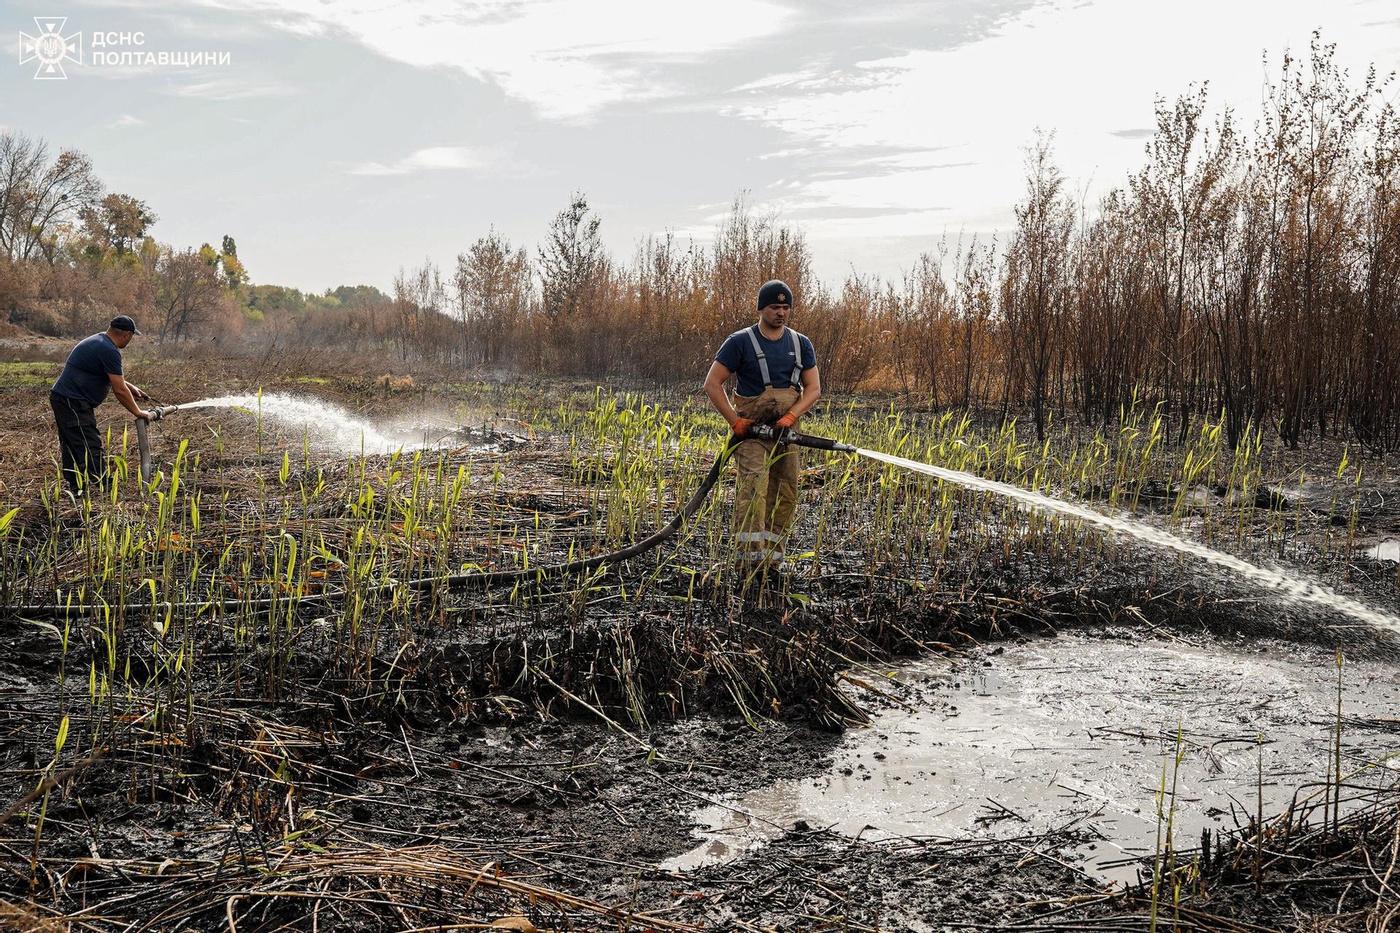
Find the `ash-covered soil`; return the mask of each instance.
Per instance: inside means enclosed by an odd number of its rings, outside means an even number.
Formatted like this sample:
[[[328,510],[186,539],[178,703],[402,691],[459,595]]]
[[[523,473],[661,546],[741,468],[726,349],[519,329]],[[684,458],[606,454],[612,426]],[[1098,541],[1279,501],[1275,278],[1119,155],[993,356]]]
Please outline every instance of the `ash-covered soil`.
[[[781,594],[758,605],[667,568],[621,569],[599,582],[647,594],[621,607],[605,599],[579,624],[564,593],[507,603],[470,595],[379,648],[351,684],[311,606],[278,684],[264,684],[265,656],[211,619],[191,704],[105,723],[72,714],[74,734],[105,734],[111,748],[67,748],[60,771],[50,767],[58,711],[83,709],[98,638],[10,612],[0,624],[0,843],[0,924],[22,929],[171,930],[448,930],[501,921],[519,929],[1147,929],[1169,900],[1178,929],[1377,929],[1397,900],[1389,842],[1395,804],[1385,767],[1355,770],[1396,734],[1384,691],[1363,683],[1343,692],[1344,805],[1329,813],[1309,804],[1266,826],[1251,825],[1247,800],[1211,823],[1206,864],[1190,852],[1202,839],[1178,839],[1179,862],[1154,871],[1151,857],[1139,867],[1145,887],[1119,892],[1087,864],[1114,830],[1101,819],[1055,819],[1002,798],[1003,774],[967,782],[964,805],[989,818],[964,832],[912,833],[920,814],[901,812],[898,833],[820,821],[821,812],[756,812],[743,803],[774,788],[849,783],[848,796],[874,795],[895,754],[888,744],[852,765],[850,750],[886,716],[922,711],[919,742],[938,743],[938,722],[969,721],[945,686],[886,677],[927,663],[1010,678],[1047,633],[1104,636],[1147,648],[1183,640],[1195,650],[1304,652],[1309,671],[1333,648],[1343,647],[1347,672],[1394,665],[1393,639],[1120,543],[1073,563],[1010,549],[936,567],[869,559],[854,526],[824,555],[820,572],[791,576]],[[1338,525],[1330,488],[1290,488],[1278,477],[1279,496],[1259,502],[1259,525],[1287,511],[1295,528],[1271,560],[1312,573],[1351,596],[1396,611],[1395,565],[1364,553],[1396,529],[1394,500],[1379,483],[1372,503]],[[490,455],[521,482],[498,492],[499,513],[586,528],[591,518],[559,490],[569,477],[560,444],[505,427],[506,412],[488,411],[465,443],[509,437]],[[1232,697],[1241,712],[1288,709],[1296,698],[1215,670],[1216,680],[1164,683],[1158,717],[1137,717],[1115,741],[1134,758],[1170,758],[1170,713],[1189,708],[1192,688]],[[236,503],[247,491],[238,471],[277,471],[280,447],[255,455],[247,429],[223,425],[219,445],[203,439],[205,489]],[[682,869],[674,865],[705,842],[705,811],[741,809],[764,825],[760,844]],[[0,437],[7,468],[46,448],[37,388],[25,387],[28,423]],[[1310,754],[1324,762],[1334,722],[1311,699],[1305,731]],[[370,382],[336,397],[367,413],[407,402]],[[19,516],[34,531],[33,546],[62,545],[64,527],[44,528],[37,504]],[[212,368],[204,395],[237,392],[244,378]],[[198,394],[174,371],[142,382],[149,389]],[[1092,675],[1073,667],[1062,673],[1065,696]],[[1053,724],[1055,691],[1045,691],[1038,716]],[[700,567],[708,556],[690,543],[684,562]],[[54,778],[36,835],[45,776]],[[1133,789],[1151,811],[1153,787]],[[1107,707],[1092,728],[1116,722]],[[996,725],[1023,726],[1010,711]]]

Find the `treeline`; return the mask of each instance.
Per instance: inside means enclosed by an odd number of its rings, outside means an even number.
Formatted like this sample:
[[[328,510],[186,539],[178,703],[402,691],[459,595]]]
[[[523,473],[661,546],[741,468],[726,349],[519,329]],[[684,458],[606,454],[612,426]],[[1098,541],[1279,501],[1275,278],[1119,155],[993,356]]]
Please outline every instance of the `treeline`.
[[[1354,81],[1337,67],[1333,47],[1314,38],[1306,57],[1279,63],[1260,120],[1246,131],[1228,109],[1212,117],[1204,88],[1159,104],[1143,167],[1095,205],[1077,203],[1053,159],[1052,137],[1038,137],[1028,153],[1025,189],[1003,241],[940,242],[895,283],[853,273],[836,287],[816,280],[802,231],[755,212],[740,198],[707,247],[666,235],[648,238],[624,261],[609,255],[600,237],[601,219],[577,194],[531,250],[491,229],[443,267],[431,261],[398,274],[388,297],[364,286],[312,296],[274,286],[249,286],[233,245],[180,252],[142,238],[140,201],[87,192],[96,209],[61,231],[42,210],[7,208],[5,137],[0,137],[0,308],[5,308],[6,276],[35,269],[68,296],[122,267],[145,269],[144,290],[94,291],[122,309],[154,308],[170,340],[196,332],[177,272],[198,262],[234,315],[224,327],[249,339],[391,351],[406,359],[554,375],[683,383],[698,381],[722,336],[753,321],[755,291],[768,277],[788,280],[800,302],[793,323],[815,340],[825,384],[834,391],[898,391],[927,404],[1027,414],[1041,432],[1054,411],[1094,424],[1112,421],[1126,405],[1159,406],[1180,438],[1202,419],[1223,417],[1232,444],[1250,423],[1273,429],[1292,446],[1309,432],[1352,439],[1379,451],[1400,448],[1400,138],[1389,82],[1371,73]],[[65,152],[46,171],[80,187],[82,156]]]
[[[247,281],[232,239],[224,237],[222,252],[206,244],[197,249],[160,244],[147,234],[157,217],[145,202],[126,194],[106,191],[85,154],[65,149],[53,156],[45,143],[13,131],[0,132],[0,308],[11,322],[43,334],[64,335],[88,331],[117,312],[135,315],[163,341],[184,339],[198,332],[238,333],[242,321],[230,292]]]
[[[388,340],[393,316],[387,295],[369,286],[343,286],[315,296],[279,286],[251,285],[233,236],[223,235],[218,248],[206,242],[195,248],[160,243],[149,233],[158,218],[147,203],[131,195],[107,191],[84,153],[66,149],[53,154],[45,142],[14,131],[0,132],[0,320],[48,336],[73,336],[89,333],[118,313],[131,314],[161,344],[213,339],[294,340],[308,321],[314,333],[341,341],[367,329],[358,311],[382,311],[384,326],[374,339]]]
[[[1169,408],[1182,436],[1195,417],[1223,415],[1232,444],[1247,423],[1274,425],[1292,447],[1306,431],[1352,437],[1378,450],[1400,446],[1400,159],[1400,135],[1390,85],[1369,72],[1355,87],[1335,63],[1334,48],[1314,39],[1305,61],[1286,57],[1266,98],[1263,116],[1247,135],[1228,110],[1208,123],[1205,90],[1157,106],[1157,122],[1144,167],[1098,205],[1092,220],[1083,220],[1042,142],[1032,154],[1025,197],[1016,210],[1017,225],[996,271],[995,304],[989,322],[1002,375],[1001,397],[1028,404],[1040,425],[1049,407],[1075,411],[1088,420],[1107,420],[1132,396]]]
[[[1211,119],[1204,88],[1159,105],[1143,168],[1091,208],[1075,201],[1054,161],[1050,137],[1039,138],[1028,153],[1025,191],[1006,242],[943,243],[895,283],[853,273],[835,289],[815,280],[802,232],[756,216],[740,200],[707,249],[666,236],[645,240],[627,263],[609,258],[599,239],[599,220],[581,196],[559,215],[534,255],[489,232],[444,270],[431,263],[399,276],[393,289],[402,351],[447,360],[565,374],[683,382],[697,379],[722,336],[754,319],[752,298],[761,281],[778,276],[792,284],[801,303],[793,324],[814,338],[826,383],[834,389],[899,390],[932,404],[1028,413],[1041,433],[1053,410],[1093,423],[1111,422],[1126,405],[1159,405],[1179,438],[1203,418],[1222,418],[1233,445],[1249,423],[1271,427],[1295,447],[1306,432],[1351,438],[1380,451],[1400,446],[1400,129],[1386,83],[1371,72],[1354,85],[1335,62],[1334,48],[1314,39],[1306,59],[1284,58],[1258,124],[1246,133],[1229,110]]]

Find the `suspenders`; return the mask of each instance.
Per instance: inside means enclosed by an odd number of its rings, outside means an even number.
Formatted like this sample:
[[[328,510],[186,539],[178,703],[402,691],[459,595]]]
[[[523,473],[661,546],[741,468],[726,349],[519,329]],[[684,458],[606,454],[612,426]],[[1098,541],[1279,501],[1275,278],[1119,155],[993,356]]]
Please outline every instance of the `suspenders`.
[[[765,354],[758,339],[757,330],[757,324],[745,329],[756,354],[763,382],[766,388],[774,388]],[[802,355],[800,340],[800,335],[789,326],[788,330],[794,350],[794,367],[790,377],[790,384],[795,387],[801,387]]]

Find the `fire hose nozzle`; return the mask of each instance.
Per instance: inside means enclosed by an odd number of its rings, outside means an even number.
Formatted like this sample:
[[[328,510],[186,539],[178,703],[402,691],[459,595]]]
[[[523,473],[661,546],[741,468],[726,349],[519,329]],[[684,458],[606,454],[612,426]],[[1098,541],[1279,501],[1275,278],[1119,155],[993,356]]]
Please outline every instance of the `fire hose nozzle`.
[[[774,425],[753,425],[747,434],[748,438],[774,441],[781,443],[840,452],[854,453],[858,449],[851,445],[826,438],[799,433],[790,429],[778,429]]]

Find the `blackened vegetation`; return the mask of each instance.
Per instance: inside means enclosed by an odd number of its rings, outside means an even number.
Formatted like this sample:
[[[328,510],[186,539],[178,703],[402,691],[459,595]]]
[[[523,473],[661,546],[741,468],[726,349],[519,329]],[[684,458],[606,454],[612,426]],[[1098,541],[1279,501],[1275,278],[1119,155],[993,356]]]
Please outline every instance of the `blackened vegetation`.
[[[419,927],[520,915],[540,929],[899,928],[902,919],[1025,924],[1027,929],[1145,929],[1140,894],[1113,900],[1056,856],[1078,839],[1072,832],[1000,843],[863,843],[803,828],[779,841],[757,861],[711,869],[682,882],[644,867],[668,853],[666,842],[647,840],[697,801],[774,771],[745,745],[746,724],[713,730],[717,745],[683,746],[651,727],[665,720],[724,712],[835,729],[863,715],[840,680],[851,665],[1080,623],[1131,620],[1114,588],[1030,581],[933,593],[899,585],[872,597],[851,597],[850,577],[833,565],[834,585],[810,588],[807,607],[738,608],[717,591],[688,613],[667,604],[675,583],[659,583],[657,600],[575,624],[556,609],[494,610],[501,637],[468,643],[442,632],[380,647],[363,679],[336,678],[329,645],[306,641],[279,677],[283,701],[264,701],[247,689],[265,678],[265,659],[229,646],[206,657],[199,722],[173,738],[148,722],[117,726],[102,760],[65,780],[50,806],[40,860],[30,868],[26,834],[9,836],[10,897],[30,901],[24,924],[91,908],[97,929],[225,928],[231,915],[235,929]],[[1354,872],[1364,843],[1382,860],[1393,837],[1394,808],[1349,817],[1331,834],[1298,834],[1259,867],[1270,897],[1253,900],[1254,850],[1244,842],[1216,841],[1206,862],[1175,913],[1179,929],[1258,929],[1260,915],[1319,909],[1336,888],[1314,878],[1305,899],[1280,884],[1316,846],[1328,873]],[[12,778],[42,765],[54,698],[29,695],[2,704]],[[1211,604],[1203,592],[1186,589],[1145,605],[1145,620],[1158,625],[1199,624]],[[1238,890],[1240,924],[1215,926],[1218,898]],[[723,782],[677,793],[698,767],[729,775]],[[781,741],[775,753],[801,768],[810,750]],[[1036,917],[1068,905],[1084,913],[1078,925]],[[560,837],[568,829],[619,835],[611,844]],[[31,641],[32,656],[19,666],[32,677],[51,663]],[[616,878],[636,872],[641,888],[619,899]],[[504,747],[483,747],[479,738],[495,724]],[[1368,907],[1359,886],[1347,902],[1360,918]],[[604,725],[579,741],[580,719]],[[1331,864],[1339,848],[1351,848],[1351,862]],[[1204,907],[1189,906],[1200,891],[1211,895]],[[10,780],[8,797],[26,787]]]
[[[672,546],[605,573],[483,593],[386,587],[384,583],[479,567],[550,563],[615,547],[665,518],[707,465],[708,440],[664,458],[671,416],[609,402],[579,416],[602,424],[594,449],[572,450],[561,435],[502,455],[435,453],[413,458],[302,460],[224,425],[223,447],[163,452],[167,475],[183,462],[181,493],[123,498],[86,516],[41,509],[20,516],[23,546],[9,551],[0,715],[0,852],[10,926],[74,923],[97,929],[421,929],[504,920],[545,929],[894,928],[910,917],[936,923],[1056,922],[1065,906],[1141,916],[1137,904],[1109,900],[1058,855],[1071,834],[994,844],[861,843],[798,827],[761,858],[682,877],[654,867],[687,846],[688,809],[782,776],[818,771],[838,729],[860,720],[879,683],[864,670],[903,656],[952,652],[985,640],[1104,622],[1268,632],[1376,648],[1375,639],[1231,590],[1187,568],[968,495],[939,500],[934,484],[841,460],[814,461],[798,540],[823,544],[764,592],[743,592],[728,573],[725,502],[718,498]],[[63,618],[24,611],[57,578],[110,605]],[[128,584],[146,578],[178,603],[168,614]],[[234,611],[201,610],[201,598],[247,597]],[[1233,849],[1213,845],[1209,871],[1223,872]]]
[[[1199,846],[1143,861],[1142,883],[1121,895],[1104,895],[1068,901],[1054,912],[1056,916],[1007,928],[1032,930],[1213,930],[1243,933],[1265,930],[1391,930],[1400,918],[1400,894],[1395,885],[1400,859],[1400,788],[1383,780],[1378,785],[1331,783],[1274,819],[1259,823],[1251,816],[1246,827],[1216,836],[1205,831]],[[1354,808],[1340,818],[1326,807],[1328,798]]]

